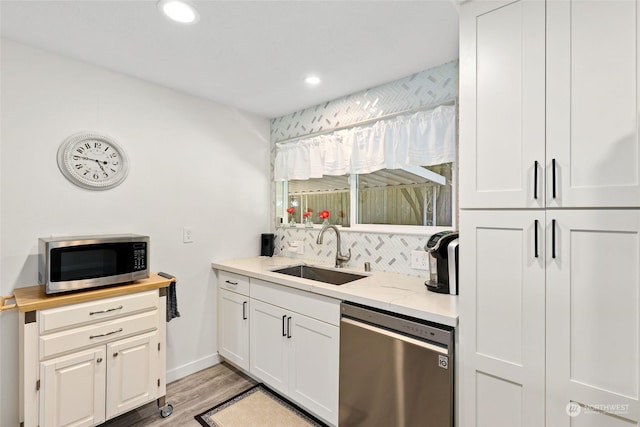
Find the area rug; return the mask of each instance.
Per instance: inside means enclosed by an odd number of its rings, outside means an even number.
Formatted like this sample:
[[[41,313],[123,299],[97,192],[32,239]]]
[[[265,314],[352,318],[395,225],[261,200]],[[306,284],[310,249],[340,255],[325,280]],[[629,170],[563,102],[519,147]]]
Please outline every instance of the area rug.
[[[202,426],[210,427],[326,427],[326,425],[294,404],[281,397],[262,384],[257,385],[224,402],[194,417]]]

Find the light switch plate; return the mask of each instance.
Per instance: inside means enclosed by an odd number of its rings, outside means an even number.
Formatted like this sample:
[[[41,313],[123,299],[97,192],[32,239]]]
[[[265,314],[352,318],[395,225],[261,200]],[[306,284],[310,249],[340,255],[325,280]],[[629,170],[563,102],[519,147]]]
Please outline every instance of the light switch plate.
[[[183,227],[183,243],[190,243],[194,242],[194,238],[193,233],[194,233],[193,228],[194,227],[187,226]]]
[[[423,250],[415,250],[411,252],[411,268],[419,270],[429,270],[429,253]]]

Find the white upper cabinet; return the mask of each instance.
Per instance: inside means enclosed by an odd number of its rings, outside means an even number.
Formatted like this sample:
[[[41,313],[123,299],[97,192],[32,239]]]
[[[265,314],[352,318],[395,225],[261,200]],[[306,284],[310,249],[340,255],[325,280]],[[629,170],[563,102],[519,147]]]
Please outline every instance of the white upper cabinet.
[[[465,5],[461,13],[460,160],[460,208],[640,207],[640,143],[638,139],[639,62],[640,36],[640,9],[634,0],[601,0],[585,1],[569,0],[537,1],[522,0],[511,2],[480,1]]]
[[[525,1],[505,2],[489,1],[466,4],[461,13],[460,84],[460,140],[464,147],[460,152],[460,208],[535,208],[544,207],[545,115],[545,3],[540,1]]]
[[[640,43],[638,27],[640,9],[634,0],[581,1],[556,0],[547,2],[547,205],[551,207],[640,207],[640,146],[638,140],[638,67]],[[553,189],[553,158],[556,166],[555,199]]]

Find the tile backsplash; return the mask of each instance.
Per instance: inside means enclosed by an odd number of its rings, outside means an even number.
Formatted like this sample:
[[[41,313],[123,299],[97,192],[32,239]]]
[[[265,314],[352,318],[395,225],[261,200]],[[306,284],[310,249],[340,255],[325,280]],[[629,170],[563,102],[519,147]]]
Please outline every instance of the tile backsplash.
[[[411,250],[423,250],[430,236],[426,235],[409,235],[382,233],[367,233],[353,232],[341,229],[341,247],[343,255],[351,248],[351,259],[345,267],[362,267],[365,262],[370,262],[372,270],[391,272],[421,277],[428,277],[428,271],[411,269]],[[326,262],[331,262],[335,261],[336,241],[336,234],[331,230],[327,230],[323,238],[323,243],[319,245],[315,242],[321,229],[317,228],[299,228],[278,227],[275,234],[275,255]],[[304,246],[304,253],[300,254],[287,250],[296,241],[302,241]]]

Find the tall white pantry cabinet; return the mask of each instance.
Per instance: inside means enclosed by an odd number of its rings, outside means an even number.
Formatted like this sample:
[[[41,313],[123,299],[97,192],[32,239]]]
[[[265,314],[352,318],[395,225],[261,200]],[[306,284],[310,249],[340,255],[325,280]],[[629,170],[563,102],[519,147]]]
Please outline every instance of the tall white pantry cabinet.
[[[640,416],[640,149],[638,130],[640,38],[640,6],[637,0],[521,0],[517,1],[474,1],[461,5],[460,86],[460,230],[461,239],[460,348],[460,374],[459,425],[484,427],[549,426],[639,426]]]

